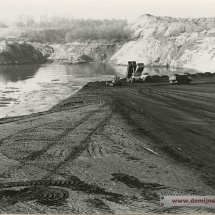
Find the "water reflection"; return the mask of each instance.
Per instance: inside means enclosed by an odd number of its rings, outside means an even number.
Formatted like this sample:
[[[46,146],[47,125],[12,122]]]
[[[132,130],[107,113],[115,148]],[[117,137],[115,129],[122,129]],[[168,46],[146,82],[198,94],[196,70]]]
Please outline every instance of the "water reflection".
[[[47,110],[60,101],[75,93],[86,83],[90,81],[95,81],[110,80],[114,74],[120,75],[122,78],[126,76],[127,66],[115,66],[108,63],[94,62],[95,63],[71,65],[55,65],[51,64],[43,65],[24,65],[8,66],[10,65],[0,66],[0,117],[22,115]],[[156,75],[162,76],[163,75],[170,75],[176,73],[192,72],[195,70],[180,69],[176,69],[161,67],[145,67],[143,73],[149,73],[151,76]]]
[[[60,101],[75,93],[85,84],[90,81],[110,79],[113,75],[117,74],[123,77],[126,71],[126,67],[120,68],[115,67],[107,63],[96,62],[96,63],[87,64],[67,65],[68,66],[51,64],[43,65],[34,65],[0,66],[0,117],[22,115],[42,111],[47,110]]]
[[[73,77],[80,78],[92,77],[96,77],[104,75],[114,75],[117,73],[117,69],[112,66],[113,65],[106,63],[99,62],[95,63],[85,64],[69,65],[65,66],[65,68],[67,75],[72,75]]]
[[[31,78],[35,77],[34,76],[37,72],[40,67],[40,65],[1,65],[0,68],[0,82],[16,82],[24,80]]]

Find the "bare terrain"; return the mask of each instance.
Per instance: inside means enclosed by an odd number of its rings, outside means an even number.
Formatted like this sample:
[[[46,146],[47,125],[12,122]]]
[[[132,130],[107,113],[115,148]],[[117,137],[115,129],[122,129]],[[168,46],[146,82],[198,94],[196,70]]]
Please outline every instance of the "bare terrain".
[[[5,118],[0,121],[0,213],[140,213],[149,212],[162,213],[166,212],[177,213],[189,213],[214,212],[213,209],[188,207],[184,208],[162,208],[159,203],[160,195],[215,195],[215,166],[214,162],[215,154],[215,77],[198,77],[189,85],[171,85],[165,80],[155,80],[150,83],[129,83],[123,82],[123,86],[117,87],[111,87],[102,82],[89,83],[73,96],[63,101],[49,111],[22,117]]]

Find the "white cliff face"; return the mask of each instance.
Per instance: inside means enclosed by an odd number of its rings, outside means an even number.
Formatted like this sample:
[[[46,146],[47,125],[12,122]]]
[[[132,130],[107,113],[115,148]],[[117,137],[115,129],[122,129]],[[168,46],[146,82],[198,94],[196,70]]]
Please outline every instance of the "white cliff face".
[[[91,40],[87,40],[89,41],[81,42],[75,42],[62,44],[54,44],[50,45],[53,49],[54,51],[51,57],[56,60],[61,60],[76,59],[76,58],[84,55],[87,56],[93,60],[105,60],[110,59],[110,58],[122,45],[123,44],[115,41],[101,40],[102,41]]]
[[[132,33],[132,40],[122,46],[122,48],[113,55],[110,60],[120,64],[127,64],[128,61],[137,61],[152,66],[161,66],[182,67],[196,69],[205,72],[215,72],[215,18],[209,18],[189,19],[165,17],[157,17],[150,15],[144,15],[139,17],[136,21],[132,23],[129,27]]]

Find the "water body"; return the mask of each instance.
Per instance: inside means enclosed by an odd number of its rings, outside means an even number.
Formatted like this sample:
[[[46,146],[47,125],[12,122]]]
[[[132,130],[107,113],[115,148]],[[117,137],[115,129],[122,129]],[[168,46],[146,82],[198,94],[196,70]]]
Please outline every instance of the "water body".
[[[85,84],[90,81],[99,80],[97,81],[109,80],[116,74],[125,77],[126,71],[126,66],[114,66],[108,63],[97,62],[95,63],[71,65],[55,65],[51,64],[43,65],[32,65],[0,66],[0,118],[12,116],[24,115],[43,111],[47,110],[60,101],[75,93]],[[169,75],[175,73],[182,73],[186,71],[185,69],[170,69],[158,67],[150,67],[144,69],[144,73],[147,72],[151,75]],[[188,72],[193,72],[193,69]]]

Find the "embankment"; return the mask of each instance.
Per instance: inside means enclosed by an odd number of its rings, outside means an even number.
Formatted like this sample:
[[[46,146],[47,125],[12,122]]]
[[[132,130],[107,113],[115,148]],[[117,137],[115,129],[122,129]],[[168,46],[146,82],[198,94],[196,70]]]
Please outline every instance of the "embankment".
[[[116,53],[122,45],[122,42],[106,41],[93,41],[77,42],[62,44],[50,44],[34,42],[29,42],[27,43],[20,39],[15,39],[13,40],[3,40],[0,44],[0,64],[21,64],[42,63],[46,62],[63,63],[67,64],[72,63],[77,63],[97,61],[105,61],[110,59],[114,53]]]
[[[24,42],[8,41],[5,40],[0,42],[0,64],[6,65],[15,64],[28,64],[43,63],[47,60],[46,59],[40,51],[36,49],[31,45],[27,43]]]
[[[56,62],[79,62],[102,61],[109,60],[113,55],[115,53],[120,49],[123,43],[124,42],[119,42],[112,40],[111,41],[105,40],[85,40],[87,41],[79,42],[77,41],[72,43],[60,44],[54,44],[50,45],[53,49],[54,50],[49,59],[51,60],[51,59]]]
[[[60,213],[145,213],[149,212],[164,213],[167,209],[160,207],[160,196],[165,194],[172,195],[214,195],[214,183],[215,171],[213,163],[215,151],[214,146],[215,134],[214,125],[215,121],[214,98],[214,78],[198,77],[189,85],[170,85],[167,81],[159,80],[149,83],[123,83],[122,87],[111,87],[102,82],[89,83],[73,96],[61,102],[49,111],[20,117],[2,119],[0,126],[0,138],[1,180],[0,187],[1,213],[17,211],[24,213]],[[167,210],[172,213],[198,213],[215,212],[211,209],[186,207],[187,208],[174,207]]]

